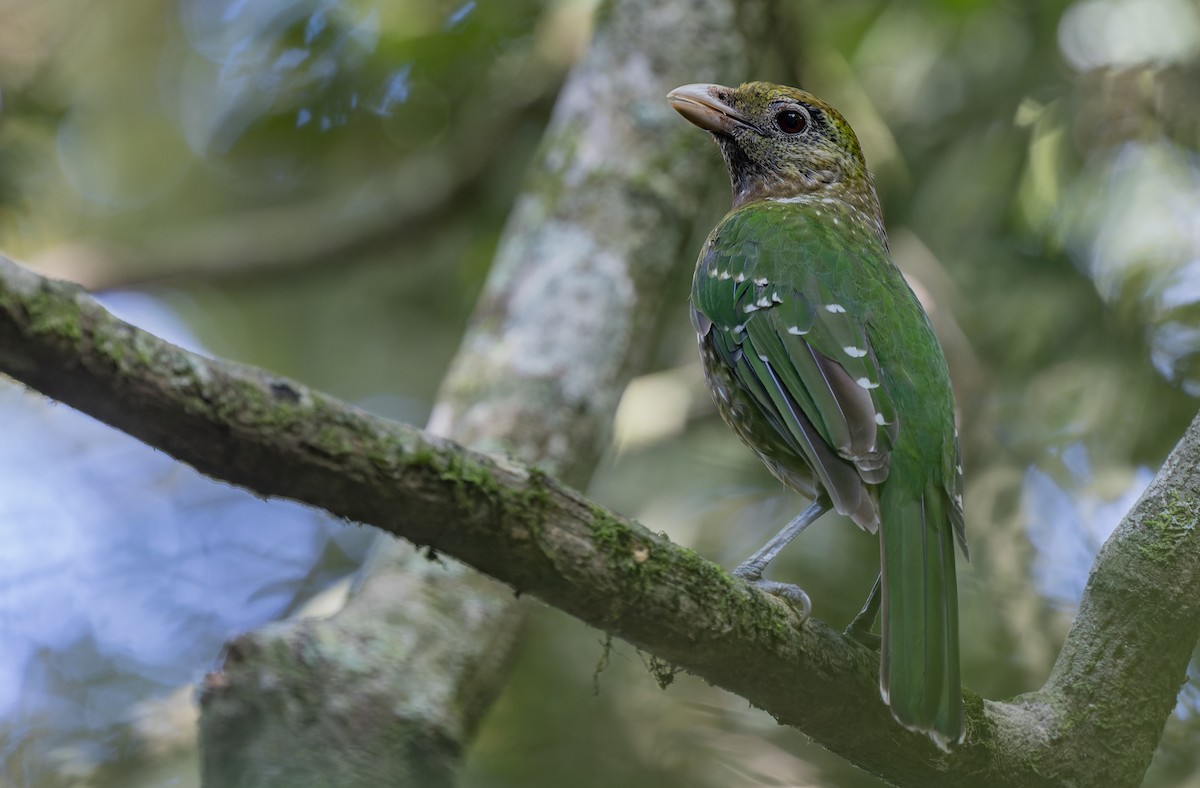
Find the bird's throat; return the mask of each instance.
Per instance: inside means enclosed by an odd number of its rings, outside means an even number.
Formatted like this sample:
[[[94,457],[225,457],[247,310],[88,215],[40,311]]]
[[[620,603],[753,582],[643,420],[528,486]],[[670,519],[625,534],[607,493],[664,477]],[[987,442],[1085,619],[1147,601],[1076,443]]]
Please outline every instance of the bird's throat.
[[[760,200],[771,200],[805,202],[835,201],[846,205],[858,213],[867,225],[873,227],[886,242],[879,203],[869,176],[862,182],[848,181],[839,170],[810,169],[787,177],[749,157],[734,139],[725,135],[714,133],[730,176],[733,202],[732,209]]]

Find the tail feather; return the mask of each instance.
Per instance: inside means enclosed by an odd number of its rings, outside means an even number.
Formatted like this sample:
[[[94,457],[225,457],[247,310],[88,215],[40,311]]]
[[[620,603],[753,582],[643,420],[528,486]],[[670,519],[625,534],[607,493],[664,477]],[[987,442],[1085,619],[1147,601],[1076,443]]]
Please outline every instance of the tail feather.
[[[882,644],[880,682],[882,695],[898,722],[910,729],[928,734],[943,750],[962,741],[963,719],[959,658],[957,592],[955,566],[955,544],[948,501],[940,490],[931,487],[920,498],[882,507],[888,513],[881,526]]]

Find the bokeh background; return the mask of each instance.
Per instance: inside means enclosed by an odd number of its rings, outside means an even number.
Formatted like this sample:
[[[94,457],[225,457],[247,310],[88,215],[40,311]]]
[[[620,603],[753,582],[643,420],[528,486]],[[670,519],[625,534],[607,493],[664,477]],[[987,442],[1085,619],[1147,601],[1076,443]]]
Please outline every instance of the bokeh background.
[[[581,56],[595,20],[595,0],[0,0],[0,250],[40,272],[85,284],[118,314],[184,346],[272,369],[388,417],[423,424],[567,69]],[[1094,554],[1196,413],[1200,371],[1200,5],[1190,0],[929,0],[778,3],[780,35],[761,72],[728,79],[800,77],[804,86],[840,107],[859,133],[879,187],[895,255],[926,303],[950,360],[960,407],[971,562],[960,569],[965,684],[991,698],[1040,687],[1067,629]],[[135,441],[10,383],[0,381],[0,784],[20,786],[197,786],[192,684],[215,664],[226,637],[272,619],[334,610],[373,535],[291,503],[267,502],[205,479]],[[649,673],[645,654],[546,608],[536,613],[512,678],[468,758],[464,786],[865,786],[878,784],[738,699],[683,675],[664,693]],[[651,372],[635,380],[622,399],[611,450],[589,493],[728,566],[744,557],[801,507],[721,425],[703,389],[685,308],[691,260],[683,260]],[[773,572],[805,585],[820,617],[841,626],[857,611],[878,568],[874,540],[829,517],[785,553]],[[1200,785],[1200,692],[1188,683],[1146,780],[1150,786]],[[728,204],[714,149],[710,210],[695,219],[695,248]]]

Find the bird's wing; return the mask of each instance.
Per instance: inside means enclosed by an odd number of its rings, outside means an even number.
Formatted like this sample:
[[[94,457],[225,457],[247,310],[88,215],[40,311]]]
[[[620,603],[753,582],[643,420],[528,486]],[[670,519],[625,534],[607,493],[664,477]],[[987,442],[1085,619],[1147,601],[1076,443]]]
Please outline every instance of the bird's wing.
[[[896,409],[881,374],[879,361],[868,338],[862,316],[830,290],[823,272],[849,264],[847,251],[830,245],[799,245],[780,240],[763,242],[761,232],[735,214],[718,227],[702,253],[692,291],[693,323],[740,382],[768,426],[812,468],[838,510],[851,515],[863,505],[864,483],[878,484],[886,479],[898,427]]]

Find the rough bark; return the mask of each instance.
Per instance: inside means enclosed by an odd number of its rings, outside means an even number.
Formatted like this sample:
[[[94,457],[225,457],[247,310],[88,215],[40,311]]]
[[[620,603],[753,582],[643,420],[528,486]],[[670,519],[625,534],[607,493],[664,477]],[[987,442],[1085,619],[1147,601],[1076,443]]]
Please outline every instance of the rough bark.
[[[47,394],[102,419],[208,473],[263,494],[301,500],[455,557],[524,593],[530,593],[744,698],[874,774],[899,785],[1136,785],[1144,774],[1200,633],[1200,419],[1193,423],[1148,490],[1111,537],[1096,562],[1075,624],[1049,681],[1040,691],[1005,702],[985,700],[966,691],[967,740],[949,756],[895,724],[877,696],[877,655],[814,619],[801,627],[787,606],[736,581],[722,569],[589,501],[541,471],[504,457],[480,454],[433,435],[371,416],[260,370],[194,356],[118,321],[76,287],[42,279],[5,260],[0,265],[0,370]],[[343,740],[351,740],[363,730],[343,719]]]
[[[687,246],[697,201],[711,176],[704,137],[678,121],[663,99],[666,91],[680,83],[747,73],[751,46],[735,25],[735,5],[729,0],[649,3],[620,0],[604,5],[588,55],[570,72],[530,176],[516,204],[470,326],[437,401],[428,429],[467,445],[510,453],[575,486],[585,486],[607,444],[611,421],[624,385],[645,359],[669,273],[694,256]],[[206,785],[373,785],[381,783],[426,786],[450,785],[464,749],[504,681],[524,609],[510,589],[443,559],[446,568],[428,566],[412,549],[392,541],[381,543],[358,594],[330,621],[280,624],[236,639],[222,673],[211,676],[204,695],[201,728]]]

